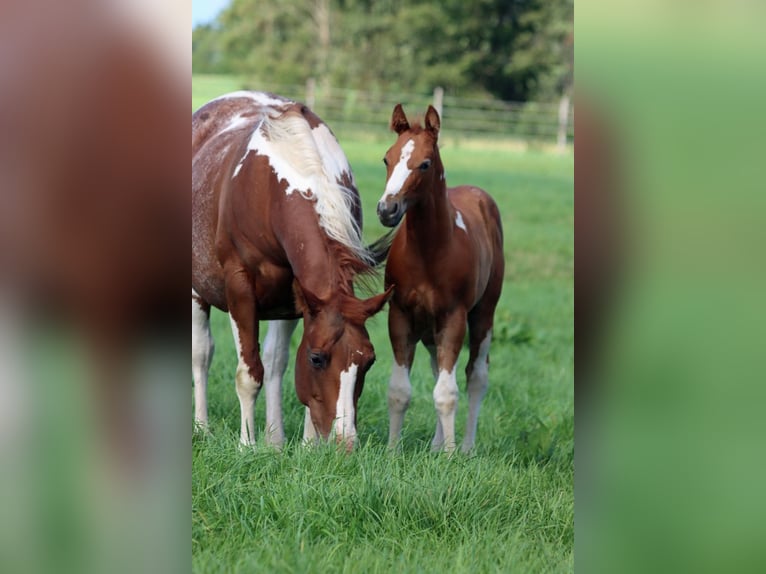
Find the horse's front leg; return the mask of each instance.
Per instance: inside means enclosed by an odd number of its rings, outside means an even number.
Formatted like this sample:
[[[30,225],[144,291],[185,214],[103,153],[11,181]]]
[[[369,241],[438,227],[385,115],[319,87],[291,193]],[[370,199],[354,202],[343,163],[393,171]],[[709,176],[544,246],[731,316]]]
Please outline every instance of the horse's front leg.
[[[264,382],[266,397],[266,443],[280,449],[284,443],[284,431],[282,413],[282,380],[288,364],[290,342],[292,334],[297,326],[297,320],[285,320],[281,321],[270,321],[264,343],[263,355],[264,373]]]
[[[437,321],[434,336],[436,347],[436,360],[438,373],[437,380],[433,393],[435,407],[441,428],[441,436],[439,436],[439,424],[432,445],[435,451],[441,448],[446,452],[452,453],[456,448],[455,429],[455,422],[458,400],[458,390],[456,370],[456,365],[466,330],[466,314],[464,310],[460,309]]]
[[[408,316],[401,308],[392,301],[390,307],[388,320],[389,324],[389,334],[394,356],[394,362],[388,388],[388,403],[390,424],[389,429],[389,448],[395,448],[399,442],[405,414],[410,402],[412,392],[409,374],[413,362],[416,343]]]
[[[240,442],[246,446],[255,444],[254,406],[262,385],[264,370],[259,354],[258,327],[254,287],[247,273],[242,268],[226,272],[226,293],[232,329],[237,351],[238,362],[235,379],[236,389],[240,404],[241,424]]]

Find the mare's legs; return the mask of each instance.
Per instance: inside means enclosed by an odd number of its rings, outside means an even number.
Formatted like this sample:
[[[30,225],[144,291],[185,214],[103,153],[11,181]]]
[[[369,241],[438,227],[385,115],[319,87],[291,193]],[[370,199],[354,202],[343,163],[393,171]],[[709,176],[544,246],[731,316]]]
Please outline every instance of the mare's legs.
[[[416,341],[413,336],[412,329],[408,317],[395,303],[391,301],[389,315],[389,334],[393,350],[394,362],[388,388],[389,428],[389,448],[395,448],[399,441],[405,413],[409,405],[411,397],[411,385],[409,375],[414,356]]]
[[[284,433],[281,402],[282,396],[282,379],[286,370],[288,361],[291,336],[297,325],[298,320],[285,320],[281,321],[270,321],[264,343],[263,355],[264,375],[264,382],[266,397],[266,443],[280,449],[284,442]]]
[[[455,449],[455,421],[458,398],[458,389],[456,375],[456,364],[466,330],[466,314],[464,310],[459,309],[437,322],[435,330],[435,337],[438,373],[437,382],[433,392],[434,402],[442,431],[443,441],[440,446],[437,425],[437,434],[434,438],[433,445],[435,449],[442,448],[445,452],[452,453]]]
[[[208,373],[214,350],[214,343],[211,335],[209,322],[210,306],[205,302],[192,289],[192,372],[194,384],[195,406],[195,424],[202,429],[207,428],[208,419],[206,393]]]
[[[237,351],[238,362],[235,379],[236,389],[240,404],[241,418],[240,442],[244,445],[251,445],[255,444],[254,405],[262,385],[264,369],[259,356],[258,327],[254,291],[247,273],[241,269],[226,272],[226,293],[232,329]]]
[[[465,453],[469,452],[474,446],[480,408],[488,387],[489,354],[492,332],[494,305],[485,306],[481,305],[473,310],[468,317],[470,356],[466,368],[467,390],[469,402],[469,412],[466,424],[466,431],[461,449]]]

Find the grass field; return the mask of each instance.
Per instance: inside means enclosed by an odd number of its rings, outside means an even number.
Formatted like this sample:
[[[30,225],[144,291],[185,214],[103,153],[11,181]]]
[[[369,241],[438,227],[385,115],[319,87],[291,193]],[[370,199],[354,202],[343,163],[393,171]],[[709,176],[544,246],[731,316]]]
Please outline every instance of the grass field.
[[[573,489],[573,157],[536,153],[445,146],[441,151],[450,184],[471,183],[489,190],[500,206],[505,226],[506,281],[497,312],[490,371],[490,385],[481,414],[475,454],[471,457],[434,455],[428,452],[436,418],[431,397],[433,382],[424,348],[419,350],[412,375],[413,397],[405,422],[402,453],[387,452],[386,387],[392,361],[386,330],[385,311],[367,323],[378,359],[368,375],[358,414],[359,448],[348,456],[328,447],[309,449],[301,447],[303,408],[294,396],[292,363],[284,383],[285,430],[291,444],[280,455],[261,445],[244,453],[237,447],[239,412],[233,385],[235,357],[227,316],[214,311],[212,320],[217,352],[210,372],[209,401],[212,434],[193,439],[193,566],[195,572],[435,572],[572,572],[574,562]],[[366,239],[372,240],[383,233],[374,209],[384,184],[383,157],[387,144],[340,139],[352,165],[363,200]],[[194,78],[193,109],[215,96],[238,87],[232,78]],[[467,406],[462,375],[457,438],[462,438]],[[264,425],[263,398],[256,411],[257,424]],[[461,375],[467,358],[465,349],[458,367]],[[293,352],[300,337],[300,327],[293,339]]]

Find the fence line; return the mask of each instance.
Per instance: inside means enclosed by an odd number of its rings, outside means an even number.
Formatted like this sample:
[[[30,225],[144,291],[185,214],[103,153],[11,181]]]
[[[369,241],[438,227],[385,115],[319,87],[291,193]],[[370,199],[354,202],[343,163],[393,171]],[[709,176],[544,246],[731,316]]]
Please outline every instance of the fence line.
[[[529,102],[512,102],[475,98],[461,98],[449,95],[439,87],[431,94],[396,93],[333,88],[323,89],[311,79],[304,86],[258,86],[263,89],[305,102],[337,132],[362,131],[373,136],[387,134],[391,111],[396,103],[402,103],[408,113],[423,113],[429,104],[434,104],[442,117],[442,130],[445,137],[459,139],[481,138],[492,139],[514,139],[532,143],[554,145],[561,151],[574,141],[574,109],[569,97],[565,96],[558,102],[551,103]]]

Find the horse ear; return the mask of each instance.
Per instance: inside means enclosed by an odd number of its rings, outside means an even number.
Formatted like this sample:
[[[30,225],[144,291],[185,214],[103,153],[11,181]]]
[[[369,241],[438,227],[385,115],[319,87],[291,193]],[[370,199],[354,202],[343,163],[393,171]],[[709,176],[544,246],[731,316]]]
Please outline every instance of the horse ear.
[[[368,318],[378,313],[390,299],[393,293],[394,286],[392,285],[384,292],[363,301],[363,307],[365,315]]]
[[[410,126],[402,107],[400,103],[394,107],[390,125],[391,130],[399,134],[410,129]]]
[[[311,315],[316,315],[321,308],[321,301],[318,297],[295,281],[293,288],[295,298],[296,308],[302,315],[307,312]]]
[[[440,118],[438,113],[435,108],[431,105],[429,105],[425,118],[425,126],[427,130],[434,133],[434,135],[438,136],[440,129]]]

